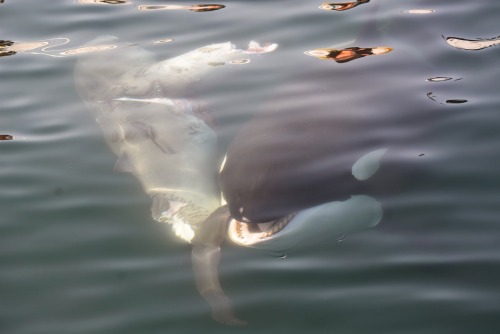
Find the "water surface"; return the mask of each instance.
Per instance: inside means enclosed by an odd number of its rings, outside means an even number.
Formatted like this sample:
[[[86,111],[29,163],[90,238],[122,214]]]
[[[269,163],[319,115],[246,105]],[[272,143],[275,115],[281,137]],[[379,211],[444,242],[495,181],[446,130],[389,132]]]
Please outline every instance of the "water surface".
[[[233,299],[239,315],[251,324],[241,331],[260,333],[283,331],[290,333],[499,333],[500,292],[499,192],[499,48],[494,46],[474,51],[449,45],[448,36],[473,41],[480,38],[494,40],[499,34],[498,16],[500,5],[489,1],[417,1],[373,0],[344,11],[320,10],[321,2],[275,1],[221,1],[225,8],[200,13],[189,9],[140,11],[137,5],[188,5],[184,3],[145,2],[117,5],[104,4],[86,5],[71,1],[5,1],[0,4],[2,39],[18,43],[67,39],[68,43],[44,50],[34,49],[0,57],[1,135],[12,135],[12,140],[0,140],[0,243],[1,247],[0,326],[2,333],[182,333],[236,331],[211,321],[208,307],[195,290],[190,261],[190,247],[174,239],[168,227],[151,220],[149,199],[133,176],[113,172],[115,157],[106,146],[96,124],[74,90],[73,79],[74,56],[60,55],[101,35],[114,35],[124,42],[138,44],[166,59],[210,43],[230,41],[242,47],[252,40],[279,43],[277,52],[256,57],[250,64],[229,66],[199,85],[195,96],[209,104],[219,122],[222,151],[248,120],[264,111],[288,119],[304,114],[322,115],[343,133],[343,155],[324,157],[330,162],[345,156],[360,156],[377,144],[389,147],[388,161],[400,171],[377,182],[385,217],[376,228],[352,234],[339,243],[333,236],[331,242],[288,254],[285,258],[225,243],[220,270],[222,284]],[[308,56],[303,52],[320,48],[377,47],[391,47],[393,51],[340,63]]]

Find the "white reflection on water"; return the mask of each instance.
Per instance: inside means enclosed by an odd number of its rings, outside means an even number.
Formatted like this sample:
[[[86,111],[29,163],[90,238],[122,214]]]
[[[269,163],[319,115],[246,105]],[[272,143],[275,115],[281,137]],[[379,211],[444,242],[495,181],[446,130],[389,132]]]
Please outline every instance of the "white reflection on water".
[[[172,10],[188,10],[196,12],[205,12],[217,10],[225,8],[225,6],[220,4],[195,4],[193,5],[138,5],[134,6],[137,10],[142,11]],[[91,5],[129,5],[133,3],[130,1],[122,0],[75,0],[76,4]]]
[[[86,53],[105,51],[117,48],[120,45],[109,44],[86,46],[76,47],[78,48],[62,49],[53,49],[68,44],[71,40],[68,38],[62,37],[60,38],[55,38],[41,41],[23,42],[11,42],[0,47],[0,55],[3,53],[10,55],[18,53],[23,53],[43,55],[54,57],[74,56]]]
[[[402,11],[402,13],[413,14],[421,15],[430,14],[436,12],[432,9],[408,9],[410,10],[406,10]]]
[[[500,45],[500,37],[497,37],[489,39],[470,39],[455,37],[442,37],[445,38],[446,43],[458,49],[468,50],[473,51],[481,50],[495,46]]]

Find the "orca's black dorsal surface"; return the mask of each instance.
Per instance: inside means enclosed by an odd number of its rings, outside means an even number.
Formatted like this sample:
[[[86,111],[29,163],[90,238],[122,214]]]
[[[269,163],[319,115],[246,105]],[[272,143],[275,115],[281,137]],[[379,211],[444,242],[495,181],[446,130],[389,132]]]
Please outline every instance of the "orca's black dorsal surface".
[[[294,111],[290,112],[263,113],[257,116],[245,126],[231,144],[227,153],[225,166],[220,175],[221,188],[233,217],[242,221],[260,222],[274,220],[296,211],[316,205],[336,200],[343,200],[364,191],[364,183],[353,176],[351,170],[354,163],[360,156],[357,150],[352,151],[353,127],[345,122],[338,124],[333,117],[329,119],[320,113],[302,113]]]

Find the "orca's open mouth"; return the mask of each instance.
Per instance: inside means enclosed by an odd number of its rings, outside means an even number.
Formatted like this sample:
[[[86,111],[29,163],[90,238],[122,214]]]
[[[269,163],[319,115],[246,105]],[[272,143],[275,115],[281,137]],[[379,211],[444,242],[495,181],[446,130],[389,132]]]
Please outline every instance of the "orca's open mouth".
[[[276,235],[283,231],[291,220],[294,218],[296,213],[293,213],[279,219],[273,221],[261,223],[245,223],[232,219],[229,224],[228,231],[228,235],[231,240],[237,244],[244,246],[250,246],[266,240],[271,239]]]

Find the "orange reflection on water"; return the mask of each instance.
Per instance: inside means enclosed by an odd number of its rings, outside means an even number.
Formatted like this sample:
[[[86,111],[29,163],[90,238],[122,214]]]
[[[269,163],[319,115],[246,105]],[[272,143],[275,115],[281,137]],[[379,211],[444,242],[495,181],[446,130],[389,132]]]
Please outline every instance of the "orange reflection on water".
[[[342,3],[325,3],[321,4],[319,8],[322,9],[332,11],[343,11],[351,9],[357,6],[363,4],[368,3],[371,1],[369,0],[357,0],[357,1]]]
[[[195,5],[141,5],[137,6],[137,9],[142,11],[161,10],[188,10],[197,12],[201,12],[212,11],[222,9],[226,7],[224,5],[216,4],[199,4]]]
[[[306,51],[305,50],[305,54],[311,56],[321,59],[329,60],[333,60],[339,63],[344,63],[367,56],[374,55],[378,55],[387,53],[393,50],[392,48],[388,47],[361,48],[359,47],[350,47],[343,49],[339,50],[330,48],[320,48],[312,50]]]

